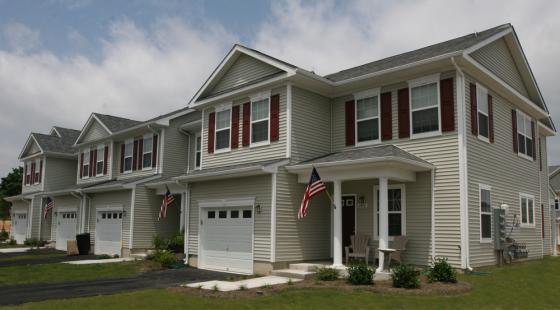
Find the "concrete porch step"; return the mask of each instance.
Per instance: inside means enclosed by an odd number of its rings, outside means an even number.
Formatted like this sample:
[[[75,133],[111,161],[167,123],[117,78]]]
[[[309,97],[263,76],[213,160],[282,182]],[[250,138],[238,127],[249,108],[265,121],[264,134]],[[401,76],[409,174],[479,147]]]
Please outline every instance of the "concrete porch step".
[[[294,264],[290,264],[289,267],[290,270],[297,270],[309,272],[314,272],[317,270],[315,269],[321,268],[325,266],[325,264],[315,263],[296,263]]]
[[[290,278],[301,279],[306,279],[310,277],[316,273],[314,272],[309,271],[294,269],[280,269],[278,270],[273,270],[271,273],[272,275],[277,276]]]

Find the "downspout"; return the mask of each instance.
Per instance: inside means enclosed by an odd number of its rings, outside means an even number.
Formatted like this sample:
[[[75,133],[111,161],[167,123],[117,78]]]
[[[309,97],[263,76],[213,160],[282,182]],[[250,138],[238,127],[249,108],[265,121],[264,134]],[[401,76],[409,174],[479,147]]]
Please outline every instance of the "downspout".
[[[436,221],[435,220],[435,195],[434,197],[435,191],[435,175],[436,169],[435,167],[431,169],[431,253],[432,261],[435,262],[436,255],[435,226]]]
[[[80,201],[81,209],[80,216],[81,218],[79,227],[79,231],[80,233],[84,233],[85,231],[84,227],[85,225],[85,212],[86,210],[83,197],[83,193],[81,196],[75,193],[79,193],[79,191],[75,192],[70,192],[70,195],[79,200]]]
[[[465,77],[463,72],[456,62],[454,57],[451,57],[451,61],[457,72],[456,91],[457,103],[458,135],[459,165],[460,206],[460,218],[461,240],[460,248],[461,258],[461,268],[472,271],[472,267],[470,266],[469,249],[470,249],[469,234],[468,203],[468,183],[466,129],[465,84]]]
[[[175,182],[179,185],[184,184],[185,188],[185,191],[182,196],[183,199],[182,202],[184,206],[184,212],[183,216],[184,220],[184,252],[185,256],[184,263],[188,266],[189,252],[189,230],[190,224],[189,226],[190,198],[190,183],[182,183],[178,180]]]

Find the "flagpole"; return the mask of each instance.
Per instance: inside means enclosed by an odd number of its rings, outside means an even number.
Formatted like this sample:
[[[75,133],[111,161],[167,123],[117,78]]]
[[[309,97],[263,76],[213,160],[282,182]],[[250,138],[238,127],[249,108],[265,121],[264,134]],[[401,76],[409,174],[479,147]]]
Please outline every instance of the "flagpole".
[[[325,190],[325,192],[327,195],[331,203],[334,208],[335,210],[336,208],[336,204],[335,204],[333,199],[328,190],[329,189]],[[317,168],[313,165],[315,164],[312,164],[312,168],[315,169]]]

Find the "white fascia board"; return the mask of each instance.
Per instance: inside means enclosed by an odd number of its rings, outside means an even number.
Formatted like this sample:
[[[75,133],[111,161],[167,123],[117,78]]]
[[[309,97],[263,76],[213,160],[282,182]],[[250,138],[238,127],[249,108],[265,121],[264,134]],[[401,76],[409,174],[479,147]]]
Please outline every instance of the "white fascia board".
[[[352,160],[345,160],[332,162],[301,164],[300,165],[288,166],[285,168],[290,172],[296,172],[309,170],[310,168],[317,167],[330,167],[346,165],[354,165],[374,163],[393,162],[407,164],[418,167],[422,170],[430,170],[434,168],[434,166],[430,164],[417,162],[418,161],[409,160],[404,158],[392,156],[387,156],[383,157],[369,158],[364,159]]]
[[[25,144],[18,157],[20,160],[24,160],[41,154],[44,153],[44,152],[40,145],[35,138],[32,132],[28,137]],[[26,150],[28,148],[31,141],[32,141],[37,145],[40,150],[40,153],[36,153],[28,156],[24,158],[22,156]]]
[[[539,121],[538,122],[539,133],[543,133],[546,136],[556,136],[557,132],[551,129],[543,123]]]
[[[96,121],[111,135],[112,133],[107,126],[100,121],[95,115],[95,113],[91,113],[90,117],[88,119],[80,132],[80,133],[74,144],[74,146],[79,146],[80,144],[78,143],[83,136],[87,131],[91,125],[94,120]]]
[[[490,37],[464,50],[465,54],[469,54],[501,38],[512,32],[512,28],[510,26],[509,28],[503,31],[493,35]]]

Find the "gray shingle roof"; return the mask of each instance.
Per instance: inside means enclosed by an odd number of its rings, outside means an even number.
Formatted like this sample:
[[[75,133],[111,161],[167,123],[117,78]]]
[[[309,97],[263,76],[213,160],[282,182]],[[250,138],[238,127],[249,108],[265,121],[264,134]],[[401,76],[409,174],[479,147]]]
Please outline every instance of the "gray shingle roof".
[[[72,146],[75,140],[71,138],[73,137],[60,138],[57,136],[49,135],[38,133],[31,133],[39,145],[41,149],[45,152],[49,152],[69,154],[73,154],[76,150]]]
[[[552,166],[548,166],[548,173],[550,174],[554,172],[555,171],[560,168],[560,165],[550,165]]]
[[[140,124],[143,122],[119,117],[104,114],[94,113],[94,114],[112,133],[117,132]]]
[[[65,141],[69,141],[73,144],[77,139],[81,132],[82,131],[78,130],[54,126],[54,127],[61,136],[61,138],[65,140]]]

